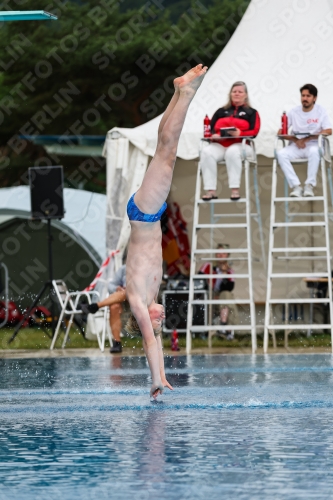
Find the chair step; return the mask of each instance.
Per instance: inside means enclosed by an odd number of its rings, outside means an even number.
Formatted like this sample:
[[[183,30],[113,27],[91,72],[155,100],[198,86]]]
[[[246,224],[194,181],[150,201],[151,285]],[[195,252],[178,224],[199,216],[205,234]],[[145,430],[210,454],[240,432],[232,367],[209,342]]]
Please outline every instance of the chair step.
[[[297,252],[315,252],[315,251],[319,252],[323,252],[327,251],[327,247],[301,247],[297,248],[293,247],[283,247],[279,248],[274,248],[273,247],[272,252],[284,252],[288,253]]]
[[[250,300],[246,300],[240,299],[239,300],[235,299],[230,300],[228,299],[225,300],[213,299],[202,300],[198,299],[193,299],[195,300],[189,301],[190,306],[191,305],[204,304],[231,304],[237,304],[241,305],[246,304],[248,305],[252,303],[251,302]]]
[[[308,273],[305,272],[301,273],[271,273],[270,276],[272,278],[322,278],[328,278],[328,273]]]
[[[275,330],[302,330],[313,329],[311,330],[320,329],[331,329],[331,325],[329,324],[304,324],[300,325],[300,324],[282,324],[277,325],[268,325],[268,329]]]
[[[249,278],[249,274],[225,274],[219,273],[221,274],[196,274],[192,276],[191,277],[191,278],[196,279],[215,279],[234,278]]]
[[[278,197],[274,198],[274,201],[277,202],[281,202],[288,201],[292,202],[305,201],[320,201],[324,200],[324,197],[322,196],[315,196],[313,197]]]
[[[206,254],[210,253],[214,254],[221,253],[221,250],[224,250],[222,249],[198,249],[193,252],[196,254]],[[229,248],[227,249],[228,253],[249,253],[249,250],[244,248],[245,249],[239,248],[237,249]]]
[[[324,217],[326,213],[322,212],[296,212],[298,213],[289,212],[288,216],[292,218],[297,217]]]
[[[232,204],[239,203],[244,203],[246,202],[246,198],[240,198],[240,199],[235,201],[230,199],[216,199],[208,201],[208,202],[204,200],[200,199],[198,200],[197,198],[196,203],[199,204],[208,204],[206,203],[213,204],[223,204],[228,203]]]
[[[231,218],[233,217],[238,218],[242,218],[246,217],[246,212],[242,213],[235,213],[237,214],[231,213],[233,214],[227,213],[222,214],[220,213],[214,213],[212,217],[215,219],[227,218]],[[251,216],[255,216],[257,214],[250,214]]]
[[[271,304],[297,304],[310,303],[308,304],[315,303],[328,303],[330,299],[326,298],[319,298],[321,299],[315,298],[299,298],[297,299],[273,299],[269,300],[270,305]]]
[[[198,224],[196,225],[196,229],[209,228],[247,228],[247,224],[245,223],[239,223],[229,224],[225,223],[227,224]]]
[[[321,260],[326,260],[327,258],[328,257],[323,255],[321,256],[308,256],[310,255],[302,256],[293,256],[289,255],[287,256],[278,256],[274,258],[277,260],[283,260],[287,261],[296,260],[304,260],[308,261]],[[330,259],[332,258],[331,256]]]
[[[326,225],[324,221],[319,221],[321,222],[315,221],[317,222],[277,222],[273,223],[273,227],[323,227]]]

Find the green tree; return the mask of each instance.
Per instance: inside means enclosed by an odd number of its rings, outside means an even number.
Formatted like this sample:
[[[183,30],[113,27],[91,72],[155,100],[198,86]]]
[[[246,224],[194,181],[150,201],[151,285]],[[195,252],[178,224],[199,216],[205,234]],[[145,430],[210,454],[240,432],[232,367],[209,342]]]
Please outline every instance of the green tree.
[[[97,133],[103,134],[114,125],[137,126],[148,119],[140,107],[156,88],[163,87],[165,78],[177,73],[177,69],[185,62],[195,63],[195,57],[189,58],[193,53],[210,66],[232,34],[248,3],[240,0],[218,0],[208,9],[198,0],[181,15],[177,23],[170,22],[168,10],[161,10],[156,6],[137,11],[120,12],[118,8],[111,5],[109,12],[91,0],[80,5],[70,1],[66,3],[58,21],[5,23],[0,32],[0,43],[4,48],[0,67],[4,70],[2,74],[1,95],[5,100],[2,107],[3,131],[8,135],[15,133],[39,111],[45,106],[52,112],[45,112],[45,122],[39,115],[33,120],[41,125],[31,124],[37,133],[62,134],[75,122],[83,119],[84,112],[92,107],[97,108],[102,118],[96,120],[93,111],[84,124],[83,134]],[[209,56],[205,51],[205,42],[216,29],[226,27],[221,41],[217,44],[210,40]],[[35,7],[35,1],[29,0],[24,4],[27,9]],[[164,107],[169,96],[162,99]],[[100,99],[102,104],[94,104]]]
[[[71,135],[104,134],[114,126],[131,127],[139,125],[161,113],[166,106],[172,91],[172,78],[182,73],[187,67],[201,61],[210,66],[228,41],[247,7],[249,0],[216,0],[208,7],[198,0],[193,0],[188,8],[185,0],[172,3],[172,8],[186,8],[174,23],[170,18],[170,13],[161,1],[146,2],[140,9],[120,10],[116,1],[110,1],[99,4],[92,0],[79,3],[70,0],[57,3],[58,21],[7,22],[0,28],[0,43],[3,48],[0,60],[0,109],[1,143],[6,146],[5,154],[11,154],[11,138],[16,134]],[[27,166],[27,159],[20,153],[11,164]],[[25,0],[24,9],[33,11],[36,7],[35,1]],[[0,163],[0,172],[4,173],[4,165]]]

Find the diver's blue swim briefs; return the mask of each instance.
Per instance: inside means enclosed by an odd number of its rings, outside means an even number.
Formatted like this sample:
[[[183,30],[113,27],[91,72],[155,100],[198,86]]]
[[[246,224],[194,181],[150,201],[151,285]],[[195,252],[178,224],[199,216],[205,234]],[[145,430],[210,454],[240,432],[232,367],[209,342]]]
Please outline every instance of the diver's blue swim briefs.
[[[134,193],[129,200],[127,206],[127,212],[129,219],[133,221],[150,222],[156,222],[160,220],[163,214],[167,207],[167,203],[164,202],[160,210],[155,214],[146,214],[140,211],[134,201],[134,197],[136,193]]]

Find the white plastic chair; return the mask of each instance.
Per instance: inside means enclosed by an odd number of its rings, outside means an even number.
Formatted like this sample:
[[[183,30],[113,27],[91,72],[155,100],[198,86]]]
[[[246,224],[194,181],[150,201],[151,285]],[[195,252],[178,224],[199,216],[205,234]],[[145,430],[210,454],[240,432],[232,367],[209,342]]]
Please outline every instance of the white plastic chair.
[[[109,307],[105,307],[104,310],[100,310],[93,315],[89,314],[87,319],[86,334],[86,338],[94,340],[96,336],[101,350],[103,353],[104,351],[105,344],[106,334],[109,341],[109,345],[112,346],[112,342],[111,331],[109,320]],[[100,335],[103,336],[100,341]]]
[[[60,280],[53,280],[52,283],[53,287],[61,308],[61,312],[58,321],[54,336],[49,350],[53,350],[59,333],[62,321],[63,321],[64,317],[69,316],[69,320],[62,345],[62,348],[65,348],[69,333],[71,327],[74,319],[74,315],[82,315],[83,311],[77,308],[79,301],[82,297],[86,297],[90,305],[91,303],[91,299],[94,295],[99,299],[99,293],[95,291],[89,292],[83,291],[70,293],[64,281]],[[102,352],[104,349],[104,344],[101,339],[98,330],[96,334],[99,346]],[[104,315],[104,320],[106,319],[106,315]]]

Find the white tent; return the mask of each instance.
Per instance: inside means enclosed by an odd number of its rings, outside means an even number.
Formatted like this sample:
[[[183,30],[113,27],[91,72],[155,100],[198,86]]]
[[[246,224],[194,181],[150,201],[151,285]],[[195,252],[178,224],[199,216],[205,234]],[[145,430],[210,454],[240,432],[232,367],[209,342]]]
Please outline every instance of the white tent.
[[[275,134],[280,124],[282,112],[300,103],[299,88],[306,83],[312,83],[319,88],[318,102],[328,110],[329,115],[333,118],[333,66],[332,59],[327,50],[333,38],[333,0],[271,0],[252,0],[232,38],[209,70],[188,112],[179,144],[177,164],[175,170],[173,195],[181,205],[193,204],[194,184],[190,179],[194,174],[200,138],[203,131],[203,120],[206,113],[210,116],[220,107],[225,104],[231,84],[238,79],[248,84],[251,105],[258,110],[261,117],[261,130],[255,142],[260,164],[270,166],[273,155]],[[108,132],[106,142],[108,189],[108,210],[107,243],[108,249],[123,248],[129,233],[129,226],[125,213],[127,200],[140,184],[149,158],[155,151],[160,116],[134,129],[114,128]],[[188,216],[184,215],[191,223],[191,210]],[[189,193],[182,201],[184,191]],[[210,42],[214,43],[213,33]]]
[[[64,196],[65,216],[61,221],[55,220],[51,224],[69,235],[73,239],[82,247],[98,267],[106,256],[105,251],[105,227],[106,205],[106,199],[105,195],[76,189],[64,188]],[[0,214],[1,220],[17,217],[30,219],[30,190],[28,186],[16,186],[18,187],[4,188],[0,189]]]
[[[106,195],[80,190],[64,188],[64,195],[65,217],[61,220],[52,220],[52,235],[53,275],[55,279],[63,279],[71,290],[82,290],[91,283],[100,267],[101,262],[105,259],[105,233]],[[42,284],[49,279],[49,269],[45,221],[31,221],[30,190],[28,186],[18,186],[0,189],[0,239],[1,243],[0,260],[8,267],[10,280],[9,286],[12,299],[27,305],[38,292]],[[95,288],[103,295],[107,276],[104,272]]]

